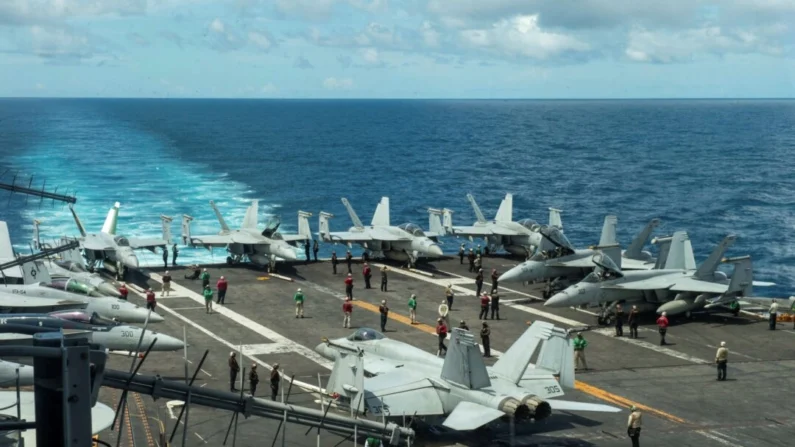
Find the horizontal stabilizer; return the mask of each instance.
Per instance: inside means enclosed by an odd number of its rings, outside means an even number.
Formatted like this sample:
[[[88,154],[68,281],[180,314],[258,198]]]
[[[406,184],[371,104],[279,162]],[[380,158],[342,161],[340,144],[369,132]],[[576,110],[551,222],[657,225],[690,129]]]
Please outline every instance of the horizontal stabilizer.
[[[598,412],[604,412],[615,413],[623,411],[620,408],[608,405],[601,404],[585,403],[564,400],[552,399],[547,400],[547,401],[552,409],[556,411],[575,411]]]
[[[442,425],[451,429],[460,431],[473,430],[478,428],[492,421],[505,415],[502,411],[484,406],[476,403],[465,401],[461,401],[445,420]]]

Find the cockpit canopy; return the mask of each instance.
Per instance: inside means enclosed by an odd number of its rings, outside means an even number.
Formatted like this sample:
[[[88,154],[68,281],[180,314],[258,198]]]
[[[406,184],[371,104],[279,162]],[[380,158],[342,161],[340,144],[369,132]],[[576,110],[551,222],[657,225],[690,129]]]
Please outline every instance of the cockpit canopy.
[[[114,240],[118,246],[124,247],[128,247],[131,245],[130,244],[127,238],[123,236],[118,236],[114,237]]]
[[[610,257],[601,252],[596,254],[592,257],[592,261],[596,266],[593,272],[586,276],[583,281],[593,283],[622,277],[623,275],[618,267]]]
[[[364,341],[379,340],[385,338],[383,334],[373,329],[364,327],[358,329],[352,334],[348,338],[348,340],[355,341]]]
[[[281,218],[277,215],[270,217],[266,223],[265,228],[261,234],[266,237],[276,239],[281,239],[278,235],[277,231],[281,223]]]
[[[424,233],[418,225],[411,223],[407,223],[400,225],[397,227],[413,235],[414,236],[421,237],[425,237]]]
[[[566,237],[560,229],[553,227],[547,227],[542,229],[541,228],[541,232],[552,244],[571,250],[573,253],[574,248],[570,241]]]
[[[59,312],[55,312],[48,314],[53,317],[78,323],[88,324],[96,326],[115,326],[120,324],[112,320],[99,316],[96,312],[90,315],[86,312],[82,311],[63,311]]]
[[[536,232],[540,230],[541,229],[541,225],[537,222],[532,219],[527,218],[529,219],[522,219],[516,222],[529,230]]]

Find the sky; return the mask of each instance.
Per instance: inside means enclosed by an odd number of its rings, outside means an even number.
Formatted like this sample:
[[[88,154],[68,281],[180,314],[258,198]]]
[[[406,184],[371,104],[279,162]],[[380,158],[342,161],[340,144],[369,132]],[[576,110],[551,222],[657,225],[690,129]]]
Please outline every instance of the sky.
[[[795,0],[0,0],[0,97],[411,98],[734,98],[795,97]]]

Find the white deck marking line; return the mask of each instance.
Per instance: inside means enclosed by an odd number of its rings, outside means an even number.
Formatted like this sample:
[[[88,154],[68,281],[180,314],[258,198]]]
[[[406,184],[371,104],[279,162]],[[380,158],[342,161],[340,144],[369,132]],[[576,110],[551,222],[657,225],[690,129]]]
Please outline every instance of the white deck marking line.
[[[739,447],[738,445],[731,442],[723,438],[717,436],[712,433],[719,433],[717,432],[713,432],[702,430],[694,432],[707,438],[717,442],[722,445],[734,447]]]
[[[186,307],[176,308],[172,308],[172,310],[196,310],[200,309],[202,310],[207,309],[203,306],[198,306],[194,307]]]
[[[207,441],[196,432],[193,433],[204,443],[207,444]]]
[[[325,365],[330,370],[333,366],[333,362],[330,362],[312,350],[291,340],[264,326],[244,316],[225,307],[214,307],[213,312],[226,317],[232,320],[236,323],[253,331],[276,343],[291,346],[295,352],[321,365]],[[198,303],[204,306],[204,298],[198,294],[178,284],[172,282],[172,288],[177,290]],[[161,281],[161,276],[155,273],[149,272],[150,278],[159,282]]]
[[[729,354],[731,355],[735,355],[757,361],[762,361],[762,359],[761,359],[744,354],[738,352],[734,350],[730,350]],[[707,347],[715,349],[718,349],[718,347],[713,345],[707,345]]]
[[[203,369],[200,369],[200,371],[210,377],[212,377],[212,375]]]
[[[683,360],[693,363],[703,365],[712,364],[713,362],[685,354],[678,351],[641,340],[624,337],[613,337],[614,333],[614,329],[610,328],[593,329],[592,332],[611,337],[616,340],[642,347],[665,355]]]
[[[158,303],[159,308],[169,313],[213,339],[224,345],[232,351],[236,351],[240,348],[240,344],[233,344],[217,335],[195,322],[164,305]],[[317,386],[296,380],[293,380],[294,384],[308,391],[325,393],[325,391]],[[271,372],[273,366],[255,357],[244,353],[243,355]],[[308,358],[323,367],[330,370],[333,368],[333,363],[317,355],[315,357],[319,357],[323,361],[319,361],[315,358]],[[284,370],[281,378],[289,382],[290,378]],[[300,347],[304,350],[309,349],[290,340],[290,343]],[[302,355],[304,355],[293,348],[292,352]]]
[[[246,345],[245,343],[242,347],[242,353],[249,355],[259,355],[281,353],[287,353],[292,352],[292,346],[279,343],[265,343],[263,344],[252,344]]]

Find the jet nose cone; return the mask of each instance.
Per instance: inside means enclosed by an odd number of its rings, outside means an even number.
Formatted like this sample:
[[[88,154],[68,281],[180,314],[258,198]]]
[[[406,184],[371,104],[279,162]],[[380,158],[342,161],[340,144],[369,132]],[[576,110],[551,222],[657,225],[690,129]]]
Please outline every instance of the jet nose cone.
[[[174,337],[164,334],[155,334],[154,337],[158,339],[155,345],[155,349],[159,351],[176,351],[184,348],[184,342]]]
[[[513,282],[532,281],[533,264],[526,262],[521,264],[510,269],[504,273],[498,278],[500,282],[506,282],[508,283]]]
[[[165,321],[165,319],[159,314],[155,312],[152,312],[149,318],[149,322],[152,323],[160,323]]]
[[[544,306],[546,307],[567,307],[571,305],[572,297],[568,292],[563,291],[554,295],[545,301]]]
[[[426,253],[428,256],[435,257],[439,257],[443,256],[443,252],[439,245],[437,244],[432,244],[427,248]]]
[[[320,343],[314,348],[315,352],[316,352],[322,356],[327,359],[334,359],[333,350],[325,343]]]
[[[97,290],[105,296],[121,297],[121,295],[115,287],[111,284],[107,282],[102,282],[97,285]]]
[[[130,268],[132,268],[137,269],[139,266],[139,262],[137,258],[138,257],[133,254],[127,254],[123,259],[123,264]]]

